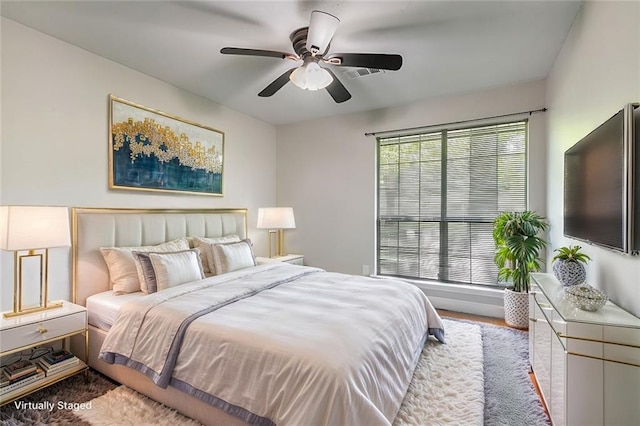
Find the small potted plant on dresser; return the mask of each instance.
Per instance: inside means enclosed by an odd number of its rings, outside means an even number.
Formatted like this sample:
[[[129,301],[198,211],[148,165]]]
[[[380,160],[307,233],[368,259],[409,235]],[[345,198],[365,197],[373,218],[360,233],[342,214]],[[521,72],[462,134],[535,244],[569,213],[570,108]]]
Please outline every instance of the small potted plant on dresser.
[[[562,247],[553,251],[557,253],[552,259],[553,267],[552,267],[554,275],[563,286],[569,286],[580,285],[584,283],[586,279],[586,271],[585,266],[590,259],[588,255],[581,251],[581,246],[570,246],[568,247]]]
[[[538,235],[547,229],[548,225],[545,218],[532,211],[525,211],[521,212],[502,212],[494,220],[493,236],[496,247],[494,262],[499,267],[498,279],[511,284],[505,289],[504,300],[505,322],[511,327],[523,329],[527,329],[529,321],[529,307],[528,294],[530,287],[530,273],[539,271],[541,267],[540,251],[546,246],[546,241]]]

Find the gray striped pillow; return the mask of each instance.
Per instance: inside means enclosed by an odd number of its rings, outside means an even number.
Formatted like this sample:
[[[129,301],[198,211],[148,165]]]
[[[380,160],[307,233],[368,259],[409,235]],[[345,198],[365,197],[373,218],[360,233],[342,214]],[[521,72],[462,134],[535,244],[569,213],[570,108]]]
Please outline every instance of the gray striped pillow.
[[[157,292],[157,284],[154,270],[151,261],[149,257],[150,252],[137,252],[132,252],[135,261],[142,275],[141,279],[144,279],[144,286],[141,282],[141,287],[145,293],[153,293]]]
[[[144,292],[150,294],[158,291],[158,278],[156,268],[155,270],[151,255],[155,255],[171,257],[173,255],[178,255],[191,252],[195,253],[197,262],[197,270],[192,275],[193,277],[204,278],[203,270],[199,255],[200,253],[199,249],[195,248],[193,249],[168,252],[143,252],[133,251],[132,254],[136,263],[136,266],[141,275],[140,279],[145,281],[140,283]]]

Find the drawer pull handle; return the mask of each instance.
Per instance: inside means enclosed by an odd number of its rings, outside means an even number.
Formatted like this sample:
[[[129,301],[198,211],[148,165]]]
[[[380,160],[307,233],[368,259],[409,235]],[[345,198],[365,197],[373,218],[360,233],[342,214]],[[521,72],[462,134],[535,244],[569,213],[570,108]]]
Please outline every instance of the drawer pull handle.
[[[39,325],[37,329],[38,332],[42,334],[46,333],[47,332],[49,331],[42,325]]]

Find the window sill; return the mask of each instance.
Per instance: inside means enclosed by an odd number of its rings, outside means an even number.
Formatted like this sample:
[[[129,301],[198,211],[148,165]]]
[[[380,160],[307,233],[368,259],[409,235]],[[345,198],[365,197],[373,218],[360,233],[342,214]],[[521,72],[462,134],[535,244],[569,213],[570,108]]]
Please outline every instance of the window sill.
[[[460,284],[454,284],[423,280],[415,280],[400,278],[395,278],[412,284],[421,289],[428,297],[435,308],[459,312],[498,318],[504,318],[503,299],[504,290],[495,288],[486,288],[475,286]],[[372,275],[372,277],[379,278],[394,278],[386,276]]]

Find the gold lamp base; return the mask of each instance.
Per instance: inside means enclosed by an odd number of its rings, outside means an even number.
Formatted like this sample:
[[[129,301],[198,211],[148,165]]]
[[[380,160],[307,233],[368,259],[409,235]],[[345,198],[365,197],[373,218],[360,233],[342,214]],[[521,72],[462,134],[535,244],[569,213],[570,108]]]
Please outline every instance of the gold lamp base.
[[[60,308],[64,305],[62,301],[55,302],[51,302],[44,306],[38,306],[36,307],[23,309],[19,311],[6,312],[2,314],[4,318],[10,318],[33,313],[54,309]]]
[[[271,258],[276,257],[280,257],[285,255],[284,250],[284,229],[278,229],[276,230],[268,230],[268,257]],[[275,249],[276,247],[275,253],[276,254],[272,254],[272,235],[276,235]]]
[[[3,318],[10,318],[39,312],[54,309],[60,308],[64,305],[62,301],[48,302],[48,249],[43,249],[41,253],[36,253],[36,250],[28,250],[26,254],[20,254],[18,250],[14,252],[14,296],[13,311],[3,313]],[[38,263],[40,280],[39,284],[40,288],[39,304],[35,306],[31,305],[23,308],[23,276],[24,262],[30,259],[35,259]]]

